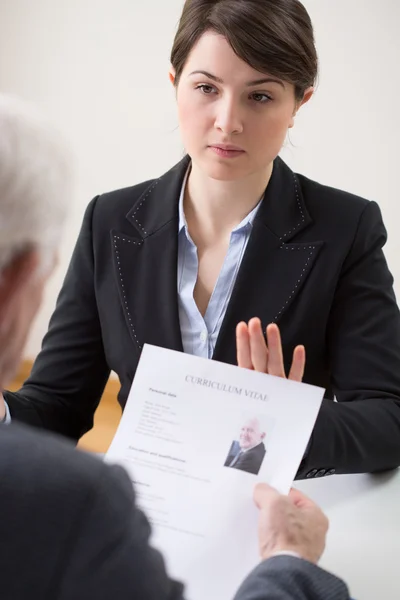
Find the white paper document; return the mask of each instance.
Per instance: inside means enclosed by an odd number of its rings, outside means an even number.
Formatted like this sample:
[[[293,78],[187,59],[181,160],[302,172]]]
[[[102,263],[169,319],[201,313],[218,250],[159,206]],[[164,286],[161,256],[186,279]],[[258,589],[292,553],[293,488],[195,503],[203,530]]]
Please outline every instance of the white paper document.
[[[282,493],[288,493],[308,443],[324,394],[323,388],[294,382],[226,364],[152,346],[145,345],[120,424],[106,457],[108,461],[122,464],[128,471],[135,486],[139,505],[146,513],[153,526],[152,544],[163,552],[169,575],[185,583],[187,600],[230,600],[245,576],[259,563],[257,529],[257,510],[253,502],[254,485],[260,481],[267,482]]]

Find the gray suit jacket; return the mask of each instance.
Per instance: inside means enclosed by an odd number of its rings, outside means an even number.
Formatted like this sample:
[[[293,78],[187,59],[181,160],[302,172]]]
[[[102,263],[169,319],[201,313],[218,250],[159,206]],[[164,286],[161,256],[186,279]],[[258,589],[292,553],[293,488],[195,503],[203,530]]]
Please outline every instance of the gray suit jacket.
[[[304,560],[289,556],[276,556],[262,563],[248,576],[239,589],[234,600],[349,600],[350,598],[346,584],[335,576],[315,565]]]
[[[254,474],[258,474],[262,464],[266,451],[263,441],[256,446],[239,456],[238,460],[234,463],[233,468],[248,472]]]
[[[0,425],[0,595],[3,600],[30,600],[34,598],[46,600],[183,600],[183,586],[167,576],[162,556],[149,545],[150,526],[144,514],[136,507],[131,482],[123,469],[115,466],[111,467],[94,457],[77,451],[65,441],[61,441],[52,435],[13,425]],[[344,583],[305,562],[279,557],[260,565],[246,580],[237,595],[237,600],[249,600],[299,598],[344,600],[348,598]]]

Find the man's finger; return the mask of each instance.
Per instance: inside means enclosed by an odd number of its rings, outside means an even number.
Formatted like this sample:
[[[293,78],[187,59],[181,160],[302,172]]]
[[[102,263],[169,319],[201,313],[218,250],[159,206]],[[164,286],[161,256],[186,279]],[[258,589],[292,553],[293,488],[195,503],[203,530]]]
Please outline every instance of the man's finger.
[[[247,324],[242,322],[237,325],[236,330],[237,362],[239,367],[251,369],[253,367],[251,359],[250,344],[249,334]]]
[[[268,363],[268,350],[262,329],[261,321],[257,318],[254,318],[249,321],[248,327],[250,342],[250,348],[252,365],[255,370],[263,373],[267,373]]]
[[[303,378],[304,374],[306,357],[305,350],[304,346],[301,345],[296,347],[293,353],[293,358],[291,367],[288,379],[295,381],[301,382]]]
[[[268,374],[285,378],[285,375],[282,349],[281,338],[278,326],[275,324],[269,324],[266,330],[268,349]]]

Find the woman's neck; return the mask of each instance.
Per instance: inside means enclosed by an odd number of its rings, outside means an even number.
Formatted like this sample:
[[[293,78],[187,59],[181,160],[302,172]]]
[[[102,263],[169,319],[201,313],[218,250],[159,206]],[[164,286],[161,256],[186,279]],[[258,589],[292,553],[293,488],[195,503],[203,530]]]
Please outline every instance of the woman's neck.
[[[185,215],[189,230],[193,237],[200,237],[211,240],[227,235],[253,210],[260,200],[269,182],[272,173],[273,163],[263,172],[258,172],[246,178],[232,181],[219,181],[205,176],[193,163],[188,179],[185,192],[184,203]]]

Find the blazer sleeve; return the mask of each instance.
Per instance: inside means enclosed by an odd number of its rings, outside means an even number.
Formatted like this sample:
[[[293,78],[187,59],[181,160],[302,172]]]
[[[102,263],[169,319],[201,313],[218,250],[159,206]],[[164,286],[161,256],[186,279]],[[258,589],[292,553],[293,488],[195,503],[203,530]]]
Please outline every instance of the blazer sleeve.
[[[40,352],[34,364],[31,375],[17,393],[4,392],[4,397],[9,407],[11,418],[32,425],[45,428],[77,440],[93,426],[93,416],[99,402],[110,372],[105,358],[94,287],[94,266],[92,236],[92,222],[97,200],[96,196],[88,206],[67,273]]]
[[[104,466],[103,476],[96,487],[87,496],[86,504],[78,517],[78,521],[72,529],[75,534],[65,554],[64,566],[57,595],[58,600],[83,599],[108,600],[113,597],[122,600],[135,598],[150,600],[183,600],[183,585],[168,578],[162,555],[150,545],[149,540],[151,529],[146,517],[136,506],[131,482],[125,471],[119,466],[108,467]]]
[[[261,563],[247,578],[243,583],[235,596],[234,600],[291,600],[295,598],[299,600],[349,600],[349,593],[345,583],[333,575],[315,565],[304,560],[289,556],[278,556]]]
[[[337,402],[324,399],[313,434],[309,451],[301,470],[303,475],[311,469],[335,469],[336,473],[373,472],[397,467],[400,463],[400,316],[393,288],[393,278],[388,268],[382,248],[386,241],[386,232],[377,203],[370,202],[363,211],[351,249],[343,265],[330,314],[330,320],[327,334],[328,362],[331,366],[331,377]]]

